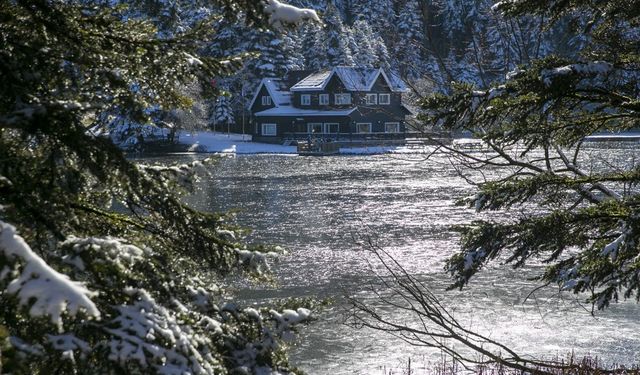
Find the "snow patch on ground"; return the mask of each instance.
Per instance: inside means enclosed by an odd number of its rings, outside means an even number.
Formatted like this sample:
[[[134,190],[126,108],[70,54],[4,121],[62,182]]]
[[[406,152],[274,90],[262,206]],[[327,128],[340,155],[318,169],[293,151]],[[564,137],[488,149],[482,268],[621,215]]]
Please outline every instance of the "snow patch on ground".
[[[252,137],[249,135],[218,133],[202,131],[196,132],[182,132],[179,136],[179,143],[189,145],[189,150],[204,152],[220,153],[243,154],[260,154],[264,153],[281,154],[297,154],[297,148],[294,146],[284,146],[276,144],[268,144],[251,142]]]
[[[285,146],[278,144],[269,144],[252,142],[252,136],[232,133],[223,133],[207,131],[183,132],[179,134],[178,142],[182,144],[187,145],[187,149],[191,152],[203,152],[233,154],[288,154],[297,155],[297,146]],[[398,154],[430,154],[435,150],[435,146],[423,145],[398,145],[394,146],[376,146],[354,147],[344,147],[340,148],[340,154],[351,155]]]

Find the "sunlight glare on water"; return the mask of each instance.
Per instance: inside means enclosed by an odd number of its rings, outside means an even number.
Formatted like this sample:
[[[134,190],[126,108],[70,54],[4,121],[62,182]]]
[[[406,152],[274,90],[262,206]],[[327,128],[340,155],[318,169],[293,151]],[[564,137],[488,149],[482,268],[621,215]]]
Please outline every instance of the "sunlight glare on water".
[[[471,210],[454,205],[456,199],[472,194],[473,190],[459,177],[444,158],[425,162],[384,155],[310,158],[290,156],[260,155],[224,159],[213,168],[212,177],[202,180],[189,202],[201,209],[217,211],[239,208],[238,223],[254,230],[249,241],[283,245],[289,253],[273,265],[279,285],[253,287],[240,291],[238,296],[248,304],[265,302],[272,298],[301,297],[334,298],[334,305],[318,315],[318,320],[301,330],[298,344],[293,350],[292,362],[311,374],[382,374],[391,369],[402,369],[410,356],[415,369],[440,361],[440,354],[413,347],[379,332],[355,329],[343,324],[341,297],[344,291],[365,298],[369,297],[362,287],[380,267],[374,263],[371,270],[367,254],[357,242],[358,238],[370,239],[389,252],[411,273],[423,280],[466,325],[532,355],[551,357],[564,357],[573,350],[579,355],[592,354],[613,363],[638,363],[637,305],[632,302],[621,303],[595,316],[572,295],[560,294],[552,287],[540,291],[523,301],[536,285],[525,278],[541,270],[535,265],[523,271],[497,265],[478,276],[469,288],[462,291],[444,291],[450,281],[443,272],[444,260],[457,249],[457,235],[449,226],[469,222],[478,216]],[[618,162],[627,163],[635,161],[635,152],[622,150]],[[596,156],[593,161],[605,166]],[[397,313],[388,308],[389,315]]]

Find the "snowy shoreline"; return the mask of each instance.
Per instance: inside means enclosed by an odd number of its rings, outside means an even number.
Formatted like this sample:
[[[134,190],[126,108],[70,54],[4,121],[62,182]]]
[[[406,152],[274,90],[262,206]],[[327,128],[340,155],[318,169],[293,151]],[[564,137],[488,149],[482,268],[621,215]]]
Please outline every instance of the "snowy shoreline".
[[[232,133],[223,133],[207,131],[183,132],[179,133],[178,143],[186,147],[186,152],[232,154],[241,155],[264,154],[297,155],[297,146],[286,146],[275,144],[260,143],[251,141],[252,136]],[[358,147],[346,147],[340,148],[340,155],[370,155],[391,153],[394,154],[419,154],[432,151],[434,147],[412,147],[403,145],[401,146],[380,146]]]
[[[278,144],[273,144],[253,142],[251,135],[205,131],[188,132],[184,131],[179,134],[178,143],[184,149],[180,152],[172,152],[176,154],[185,153],[211,153],[245,155],[271,154],[284,155],[298,155],[296,146],[285,146]],[[339,155],[366,155],[389,154],[423,154],[433,152],[435,146],[421,145],[398,145],[396,146],[381,146],[347,147],[340,148]],[[589,142],[608,141],[640,141],[640,132],[630,132],[621,134],[595,134],[584,139]],[[465,146],[469,144],[474,145],[481,143],[478,139],[460,138],[454,140],[454,144]]]

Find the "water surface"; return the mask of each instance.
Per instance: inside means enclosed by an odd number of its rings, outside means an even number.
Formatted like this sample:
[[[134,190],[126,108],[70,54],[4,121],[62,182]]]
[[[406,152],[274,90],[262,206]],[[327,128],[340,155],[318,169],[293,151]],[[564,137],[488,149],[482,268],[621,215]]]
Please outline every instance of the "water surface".
[[[473,193],[469,185],[462,180],[444,157],[437,157],[425,163],[419,156],[394,157],[389,155],[361,156],[310,157],[257,155],[222,159],[212,170],[212,177],[202,180],[189,201],[200,208],[215,211],[239,208],[238,223],[254,230],[248,240],[283,245],[289,252],[273,265],[277,281],[277,286],[254,286],[237,292],[245,303],[261,303],[272,298],[303,297],[334,298],[335,304],[319,315],[317,321],[301,330],[298,343],[293,349],[292,362],[311,374],[383,374],[403,368],[411,357],[414,370],[440,361],[440,353],[414,347],[376,331],[355,329],[343,324],[341,295],[345,292],[367,299],[371,297],[364,287],[381,268],[358,241],[370,239],[391,254],[412,274],[424,281],[456,315],[462,323],[534,356],[564,356],[573,350],[579,355],[591,354],[616,363],[635,363],[639,362],[638,307],[634,302],[621,303],[595,316],[572,295],[558,293],[557,288],[550,287],[529,295],[537,285],[525,279],[542,269],[534,265],[523,271],[496,265],[476,278],[471,287],[463,291],[444,291],[450,281],[443,271],[444,261],[457,247],[457,236],[450,225],[467,223],[478,217],[473,211],[454,205],[455,200]],[[590,163],[600,168],[633,162],[638,155],[634,149],[604,150],[598,148],[589,153]],[[411,320],[388,307],[380,307],[400,320]]]

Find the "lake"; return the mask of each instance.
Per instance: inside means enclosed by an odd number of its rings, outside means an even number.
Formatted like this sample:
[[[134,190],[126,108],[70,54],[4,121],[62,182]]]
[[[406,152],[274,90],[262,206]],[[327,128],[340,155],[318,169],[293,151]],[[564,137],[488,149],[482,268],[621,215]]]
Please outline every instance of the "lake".
[[[411,346],[380,332],[343,325],[344,292],[366,299],[371,297],[364,287],[381,268],[357,240],[362,238],[371,240],[391,254],[412,274],[424,281],[463,324],[529,354],[548,358],[565,356],[573,350],[580,356],[589,354],[611,362],[627,364],[639,362],[638,307],[633,301],[614,304],[612,308],[592,316],[589,307],[580,303],[584,297],[558,292],[557,287],[543,288],[525,299],[538,284],[526,280],[542,268],[538,264],[517,271],[496,264],[482,273],[463,291],[444,291],[450,280],[443,270],[445,259],[457,249],[457,236],[450,225],[467,223],[480,217],[472,210],[454,205],[455,200],[473,193],[472,188],[460,178],[444,156],[437,156],[426,162],[420,155],[394,155],[312,157],[255,155],[224,158],[211,169],[212,176],[201,180],[194,194],[186,199],[193,205],[204,210],[219,211],[239,208],[238,223],[254,230],[248,240],[280,245],[287,249],[287,254],[273,264],[277,285],[247,286],[236,291],[237,297],[245,304],[264,303],[273,299],[293,297],[332,298],[332,305],[317,314],[317,320],[301,329],[292,351],[292,362],[310,374],[371,374],[398,373],[411,357],[413,369],[427,368],[440,361],[441,353]],[[594,164],[627,163],[640,159],[635,148],[614,149],[598,145],[588,155]],[[182,162],[199,156],[176,156],[169,160]],[[390,314],[397,314],[390,307],[380,306]]]

